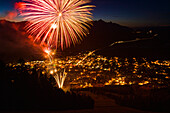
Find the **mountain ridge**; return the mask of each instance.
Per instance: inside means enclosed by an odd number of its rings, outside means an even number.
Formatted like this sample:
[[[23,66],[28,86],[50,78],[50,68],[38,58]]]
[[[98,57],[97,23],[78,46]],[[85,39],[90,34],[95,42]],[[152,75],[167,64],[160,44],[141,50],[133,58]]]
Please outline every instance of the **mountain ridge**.
[[[89,34],[85,37],[81,43],[74,46],[73,45],[69,48],[65,48],[64,50],[58,50],[61,54],[62,55],[69,55],[76,54],[83,51],[90,51],[101,48],[101,50],[96,52],[98,54],[109,56],[149,56],[151,55],[156,57],[166,56],[170,56],[167,54],[170,47],[169,35],[168,28],[164,30],[164,29],[161,28],[161,30],[157,29],[158,30],[153,30],[151,34],[147,32],[153,28],[143,29],[145,30],[143,30],[139,28],[138,29],[134,29],[114,23],[110,22],[104,22],[103,20],[99,20],[97,21],[93,21],[93,26],[89,30]],[[22,57],[22,58],[30,60],[37,59],[43,59],[43,53],[41,48],[37,45],[32,42],[28,37],[28,35],[24,29],[24,28],[26,21],[18,22],[12,22],[4,20],[0,20],[0,46],[1,44],[0,52],[1,56],[0,59],[7,61],[15,61]],[[109,45],[117,41],[123,41],[139,39],[143,39],[144,38],[148,38],[148,40],[135,41],[135,42],[121,44],[117,44],[113,46],[109,47]],[[149,39],[149,38],[156,34],[157,33],[158,33],[156,37],[157,38]],[[162,34],[157,32],[161,31],[163,33]],[[143,32],[139,34],[138,31],[139,31]],[[40,58],[38,57],[41,56]]]

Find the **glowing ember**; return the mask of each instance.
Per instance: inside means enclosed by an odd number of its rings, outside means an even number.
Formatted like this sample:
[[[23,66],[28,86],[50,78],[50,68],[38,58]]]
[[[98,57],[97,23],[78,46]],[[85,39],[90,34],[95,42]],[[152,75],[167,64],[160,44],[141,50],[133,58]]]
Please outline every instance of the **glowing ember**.
[[[44,48],[44,52],[48,54],[50,54],[51,50],[46,48],[45,50]]]

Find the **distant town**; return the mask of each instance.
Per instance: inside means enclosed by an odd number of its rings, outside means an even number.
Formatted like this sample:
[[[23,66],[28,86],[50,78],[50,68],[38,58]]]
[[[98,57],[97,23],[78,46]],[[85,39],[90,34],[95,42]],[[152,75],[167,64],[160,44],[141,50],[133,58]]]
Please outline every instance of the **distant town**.
[[[53,77],[55,74],[63,69],[65,69],[66,77],[67,75],[64,85],[64,87],[68,89],[72,88],[76,88],[99,87],[103,87],[109,85],[133,85],[146,86],[143,88],[150,88],[148,89],[157,88],[161,88],[169,86],[169,82],[168,82],[170,78],[169,74],[170,70],[170,61],[162,60],[155,60],[153,61],[146,58],[141,58],[143,57],[138,58],[132,57],[134,58],[128,58],[112,57],[108,58],[100,55],[97,55],[94,53],[89,56],[88,56],[90,52],[85,52],[87,53],[79,53],[78,55],[66,57],[64,58],[54,58],[52,64],[49,60],[43,61],[32,61],[28,62],[16,63],[17,64],[11,63],[7,64],[7,66],[11,67],[14,71],[16,68],[20,68],[22,67],[27,68],[29,74],[31,75],[35,69],[38,74],[38,77],[45,76],[47,77],[50,82],[55,86],[53,87],[58,87],[55,82],[54,78]]]

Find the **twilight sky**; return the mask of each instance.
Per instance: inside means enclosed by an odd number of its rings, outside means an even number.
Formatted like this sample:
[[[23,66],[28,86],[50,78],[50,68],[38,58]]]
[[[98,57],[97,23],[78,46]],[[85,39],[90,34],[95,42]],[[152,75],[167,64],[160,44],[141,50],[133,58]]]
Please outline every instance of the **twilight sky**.
[[[106,21],[111,21],[122,25],[131,26],[170,26],[170,0],[92,0],[92,3],[90,4],[94,4],[96,7],[93,12],[94,20],[97,20],[102,19]],[[0,3],[0,18],[7,17],[6,15],[10,12],[14,11],[14,3],[22,1],[23,0],[1,0]],[[21,20],[16,17],[15,20]]]

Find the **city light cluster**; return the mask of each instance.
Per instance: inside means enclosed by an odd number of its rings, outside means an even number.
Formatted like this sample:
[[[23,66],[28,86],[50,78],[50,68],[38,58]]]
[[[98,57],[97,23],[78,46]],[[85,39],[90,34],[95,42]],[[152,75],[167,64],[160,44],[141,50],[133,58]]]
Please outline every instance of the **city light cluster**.
[[[47,78],[53,77],[56,81],[56,85],[54,86],[61,88],[69,86],[69,87],[74,88],[99,87],[103,87],[109,85],[131,85],[148,86],[148,88],[160,87],[164,87],[169,85],[169,81],[170,77],[168,73],[170,70],[170,62],[168,61],[158,61],[160,60],[154,61],[150,61],[145,58],[127,58],[113,57],[109,58],[101,56],[102,55],[97,55],[93,53],[89,56],[90,51],[85,53],[81,53],[77,55],[63,58],[54,58],[52,63],[48,60],[44,61],[35,61],[27,62],[23,65],[29,67],[29,73],[32,74],[32,69],[36,69],[40,74],[40,76],[47,76]],[[13,67],[14,70],[16,66],[21,66],[20,62],[19,64],[9,64],[9,66]],[[86,59],[82,59],[86,57]]]

